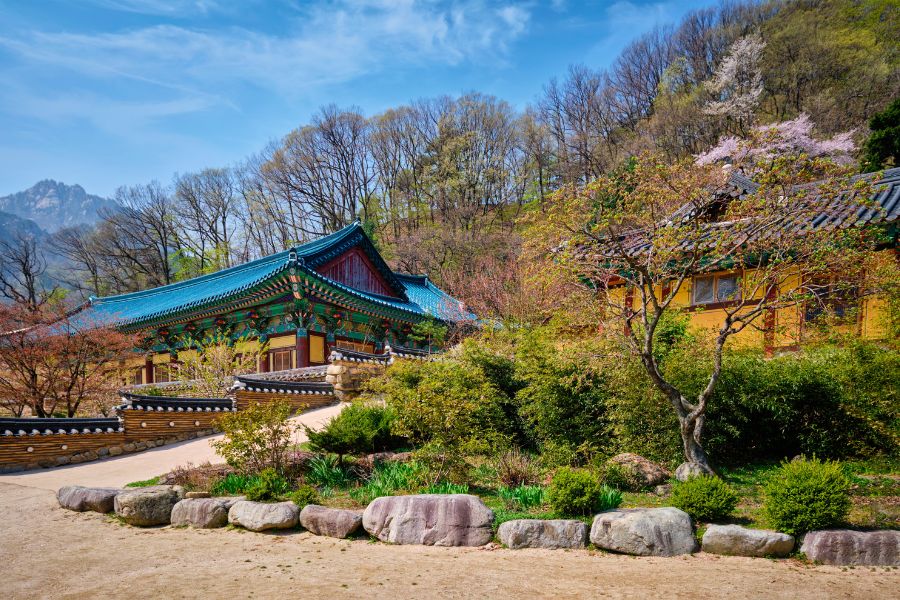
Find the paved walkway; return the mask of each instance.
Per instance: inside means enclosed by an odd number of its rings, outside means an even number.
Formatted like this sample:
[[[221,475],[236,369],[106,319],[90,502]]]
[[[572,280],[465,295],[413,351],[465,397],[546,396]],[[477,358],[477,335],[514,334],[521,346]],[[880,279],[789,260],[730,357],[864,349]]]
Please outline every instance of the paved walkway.
[[[121,487],[130,482],[144,480],[169,472],[175,467],[191,463],[197,465],[208,461],[213,463],[224,462],[215,453],[209,442],[220,439],[223,435],[214,435],[169,445],[145,451],[75,465],[0,475],[0,482],[54,491],[63,486],[70,485]],[[342,410],[345,405],[341,404],[308,411],[290,420],[315,428],[323,424]],[[298,435],[298,442],[307,441],[302,429]]]

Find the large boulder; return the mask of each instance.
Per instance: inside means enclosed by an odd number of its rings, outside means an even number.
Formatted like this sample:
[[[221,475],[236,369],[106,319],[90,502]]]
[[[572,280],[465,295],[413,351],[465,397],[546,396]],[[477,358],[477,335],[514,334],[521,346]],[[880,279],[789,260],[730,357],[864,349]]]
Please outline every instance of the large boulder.
[[[242,500],[233,504],[228,512],[228,523],[239,526],[257,532],[273,529],[288,529],[296,527],[299,519],[299,508],[292,502],[265,503]]]
[[[535,548],[557,549],[562,548],[584,548],[587,540],[587,526],[584,522],[576,520],[549,520],[521,519],[508,521],[501,524],[498,530],[498,536],[501,542],[510,549]]]
[[[214,498],[186,498],[176,503],[171,512],[171,525],[176,526],[187,526],[206,529],[224,527],[228,522],[228,510],[223,502]]]
[[[183,498],[184,490],[179,486],[160,485],[141,488],[136,488],[123,491],[116,496],[114,502],[115,513],[127,523],[136,526],[151,526],[169,524],[173,507]]]
[[[793,549],[795,542],[794,538],[788,534],[767,530],[751,529],[736,525],[710,525],[706,530],[702,539],[702,551],[711,553],[725,555],[759,557],[771,556],[782,557],[789,555]]]
[[[670,556],[693,553],[697,550],[697,542],[694,536],[691,519],[687,513],[672,507],[650,509],[621,509],[606,511],[596,515],[590,533],[590,539],[597,547],[614,552],[646,556]]]
[[[477,496],[465,494],[449,494],[445,495],[420,495],[379,497],[369,504],[363,515],[363,526],[365,530],[382,541],[399,544],[416,544],[442,546],[480,546],[488,543],[493,537],[491,528],[494,515]]]
[[[830,565],[869,565],[900,566],[900,530],[885,530],[865,532],[846,530],[823,530],[806,533],[800,550],[811,560]]]
[[[629,469],[634,472],[644,486],[642,487],[654,487],[665,483],[671,478],[672,474],[667,470],[661,466],[639,455],[632,453],[622,453],[611,458],[609,462]]]
[[[685,462],[678,466],[675,472],[675,476],[676,480],[683,482],[693,477],[708,475],[716,475],[710,468],[695,462]]]
[[[114,497],[123,490],[116,488],[90,487],[75,486],[66,486],[58,490],[57,497],[59,503],[62,508],[80,512],[85,511],[92,511],[102,513],[107,513],[112,511],[114,507]]]
[[[299,514],[299,523],[313,534],[318,535],[339,538],[346,538],[358,530],[362,523],[362,514],[351,510],[335,509],[311,504],[305,506]]]

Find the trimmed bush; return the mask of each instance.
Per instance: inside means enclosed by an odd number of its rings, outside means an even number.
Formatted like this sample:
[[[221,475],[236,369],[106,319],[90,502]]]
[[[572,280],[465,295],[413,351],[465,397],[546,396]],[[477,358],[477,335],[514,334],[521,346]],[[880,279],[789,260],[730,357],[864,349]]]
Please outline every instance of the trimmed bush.
[[[691,477],[683,482],[677,482],[673,484],[671,501],[674,506],[689,514],[695,521],[712,522],[727,518],[733,513],[738,501],[738,496],[728,484],[718,477],[707,476]]]
[[[272,468],[267,468],[260,472],[250,485],[247,487],[245,492],[248,500],[253,501],[274,501],[279,499],[290,491],[290,483],[280,475]]]
[[[622,499],[621,493],[607,486],[602,485],[596,476],[588,471],[564,467],[559,469],[553,478],[547,491],[547,500],[555,513],[565,516],[582,516],[618,507]]]
[[[393,450],[405,444],[405,440],[391,433],[392,425],[395,419],[395,412],[390,408],[379,406],[354,404],[347,407],[339,414],[331,419],[321,430],[305,429],[311,447],[317,451],[337,454],[341,463],[345,454],[357,455],[380,451]]]
[[[838,526],[844,522],[851,507],[850,482],[838,463],[818,460],[814,458],[785,462],[765,486],[764,510],[770,524],[780,531],[796,536],[814,530]]]
[[[295,503],[301,510],[306,506],[310,504],[318,504],[322,501],[317,490],[312,486],[304,484],[298,487],[298,489],[288,494],[287,495],[287,499]]]
[[[242,474],[258,473],[270,467],[280,474],[284,474],[290,444],[296,427],[288,420],[293,409],[287,401],[279,401],[261,404],[253,403],[244,410],[225,413],[217,419],[217,424],[224,434],[224,438],[211,443],[217,454],[223,457],[229,465]]]

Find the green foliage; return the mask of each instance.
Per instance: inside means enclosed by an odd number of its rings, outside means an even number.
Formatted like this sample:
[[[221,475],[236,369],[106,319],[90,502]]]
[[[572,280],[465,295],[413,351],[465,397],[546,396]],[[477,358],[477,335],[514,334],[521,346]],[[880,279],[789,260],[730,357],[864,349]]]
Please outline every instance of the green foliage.
[[[423,466],[416,462],[387,462],[376,466],[368,480],[361,486],[350,491],[350,497],[361,504],[367,504],[375,498],[383,496],[396,495],[397,492],[414,490],[422,485],[425,480],[426,471]]]
[[[765,487],[764,510],[770,525],[780,531],[796,536],[814,530],[838,526],[844,523],[851,507],[850,482],[839,464],[814,458],[786,462],[771,478]]]
[[[601,450],[609,436],[608,418],[606,412],[610,389],[605,378],[579,355],[588,350],[572,346],[564,351],[552,346],[553,335],[549,331],[539,329],[522,333],[516,350],[516,377],[524,383],[515,397],[522,418],[531,437],[540,449],[548,445],[566,446],[583,459]]]
[[[622,499],[621,493],[600,483],[596,475],[588,471],[564,467],[559,469],[552,479],[547,492],[547,500],[554,511],[558,514],[566,516],[585,516],[593,513],[618,507]]]
[[[542,486],[534,485],[519,485],[514,487],[503,486],[499,488],[497,494],[503,500],[508,509],[526,511],[541,506],[545,500],[545,490]]]
[[[159,485],[160,480],[159,476],[145,480],[132,482],[125,485],[125,487],[134,488],[156,486],[154,485]]]
[[[273,468],[266,468],[259,473],[245,490],[246,495],[248,500],[255,501],[276,501],[282,497],[290,491],[290,483]]]
[[[800,352],[768,359],[758,352],[742,351],[731,352],[726,356],[719,384],[709,404],[706,433],[706,450],[719,462],[738,463],[751,459],[779,459],[803,454],[834,458],[873,454],[892,450],[900,439],[900,354],[893,350],[862,342],[844,346],[809,347]],[[705,375],[694,352],[685,352],[669,359],[668,371],[688,391],[701,385]]]
[[[305,476],[306,481],[314,485],[330,488],[342,488],[348,486],[352,479],[337,457],[333,455],[314,456],[308,463],[308,470]]]
[[[616,463],[608,462],[603,466],[601,479],[604,484],[615,489],[623,491],[635,492],[640,491],[645,487],[643,479],[630,467]]]
[[[335,416],[320,430],[304,427],[311,447],[317,451],[338,454],[340,462],[345,454],[365,454],[378,451],[392,450],[402,446],[406,441],[391,433],[392,424],[395,419],[395,412],[392,408],[373,405],[352,404]]]
[[[403,361],[391,366],[385,376],[371,382],[372,391],[383,394],[387,402],[397,413],[396,431],[417,444],[433,443],[451,451],[471,454],[488,453],[491,449],[508,445],[512,434],[503,407],[508,398],[486,377],[485,373],[460,360],[440,360],[431,362]]]
[[[433,483],[429,485],[422,490],[422,493],[427,494],[469,494],[469,484],[459,484],[446,481],[441,482]]]
[[[254,403],[244,410],[226,413],[216,421],[224,434],[223,440],[213,441],[212,445],[218,454],[224,458],[228,464],[240,472],[247,474],[260,472],[269,467],[282,475],[287,464],[287,453],[294,431],[294,426],[287,420],[292,411],[291,404],[282,401],[260,404]]]
[[[695,521],[712,522],[728,518],[733,513],[738,501],[738,495],[727,483],[718,477],[707,476],[691,477],[685,482],[675,482],[673,486],[671,501],[674,506],[689,514]]]
[[[897,98],[881,112],[873,116],[869,122],[871,134],[865,144],[862,168],[866,172],[879,170],[888,166],[897,166],[900,159],[900,98]]]
[[[439,348],[443,346],[446,340],[446,336],[448,332],[448,328],[435,319],[431,318],[420,321],[413,326],[409,336],[414,341],[425,344],[430,348]]]
[[[214,496],[230,496],[243,494],[246,489],[255,482],[256,476],[248,475],[244,474],[230,473],[218,480],[211,486],[210,493]]]
[[[299,486],[296,490],[286,494],[287,499],[293,502],[301,509],[310,504],[319,504],[321,501],[321,497],[318,491],[311,485],[304,484]]]

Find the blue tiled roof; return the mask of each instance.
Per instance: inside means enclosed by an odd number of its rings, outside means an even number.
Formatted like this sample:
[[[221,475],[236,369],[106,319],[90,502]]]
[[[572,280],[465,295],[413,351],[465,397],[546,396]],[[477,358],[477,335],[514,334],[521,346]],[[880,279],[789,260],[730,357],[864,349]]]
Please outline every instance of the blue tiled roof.
[[[472,318],[460,303],[432,284],[426,277],[397,274],[390,271],[377,253],[357,222],[331,234],[289,250],[211,274],[165,286],[127,294],[91,299],[82,314],[83,321],[98,324],[134,325],[180,313],[214,306],[219,303],[239,298],[247,291],[286,271],[292,265],[296,265],[312,279],[317,279],[331,286],[374,305],[396,309],[419,315],[429,315],[450,321]],[[314,271],[311,267],[321,264],[357,243],[368,244],[368,252],[373,254],[376,267],[386,272],[389,282],[402,298],[384,296],[355,289],[330,279]]]

